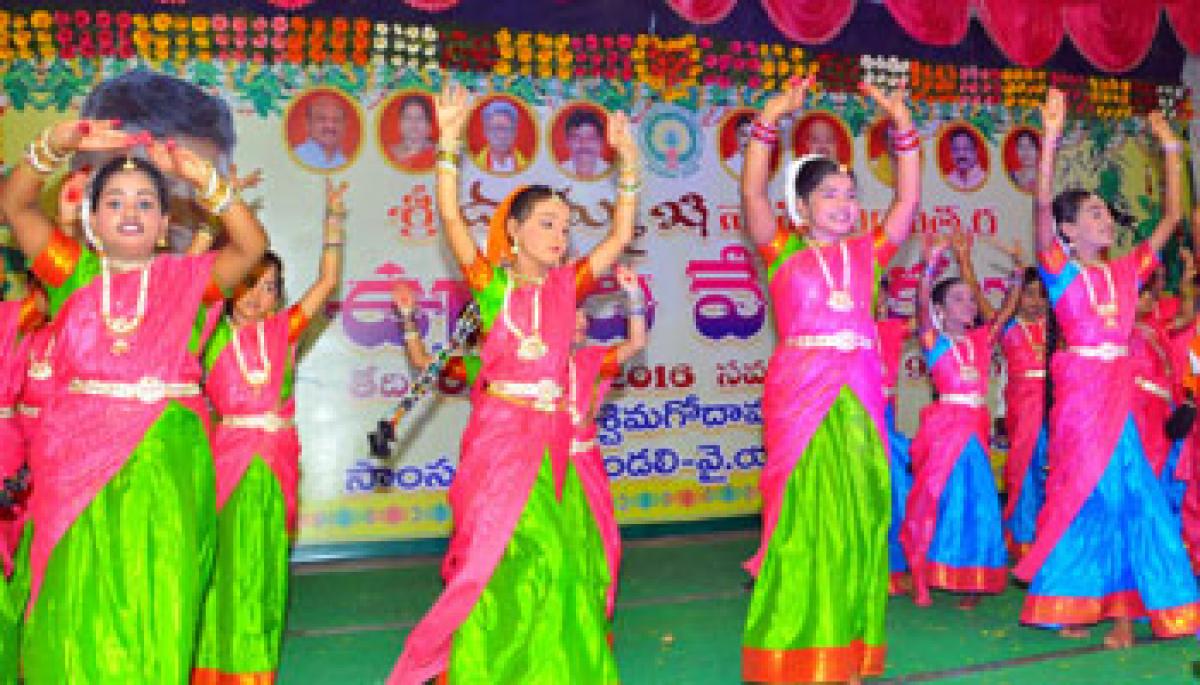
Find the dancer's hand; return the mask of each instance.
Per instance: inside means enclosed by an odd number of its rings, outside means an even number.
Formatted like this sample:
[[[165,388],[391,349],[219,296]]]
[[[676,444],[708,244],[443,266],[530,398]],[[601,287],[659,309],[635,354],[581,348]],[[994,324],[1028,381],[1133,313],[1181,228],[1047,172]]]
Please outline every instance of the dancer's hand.
[[[803,78],[796,76],[790,79],[782,92],[771,97],[765,102],[760,116],[763,122],[769,125],[775,125],[781,117],[801,109],[804,105],[806,96],[816,77],[812,75]]]
[[[247,175],[243,177],[239,176],[236,164],[231,163],[228,177],[228,181],[233,188],[235,192],[239,192],[257,187],[261,183],[263,176],[262,168],[255,169]]]
[[[1151,131],[1162,147],[1166,147],[1170,145],[1177,145],[1178,141],[1174,131],[1161,111],[1156,110],[1150,113],[1147,118],[1148,125]]]
[[[348,189],[348,182],[344,181],[336,183],[330,178],[326,176],[325,183],[325,204],[327,217],[333,217],[344,218],[347,213],[344,197]]]
[[[903,83],[896,89],[887,95],[874,84],[867,82],[862,82],[859,86],[860,92],[874,101],[879,108],[886,113],[895,126],[896,130],[901,132],[910,130],[913,126],[910,110],[906,102],[907,92]]]
[[[202,193],[206,192],[215,169],[212,163],[202,158],[194,152],[172,139],[168,139],[166,142],[154,141],[146,146],[150,161],[164,174],[177,177],[186,181]]]
[[[635,271],[624,264],[619,263],[614,266],[614,276],[619,287],[630,297],[640,296],[642,292],[638,277]]]
[[[949,240],[945,236],[938,234],[926,234],[923,238],[923,251],[926,264],[934,263],[946,249],[949,244]]]
[[[392,294],[392,300],[398,311],[406,316],[411,315],[414,311],[416,307],[416,299],[412,289],[406,284],[402,283],[398,283],[393,287]]]
[[[1043,145],[1054,145],[1062,135],[1065,126],[1066,112],[1065,96],[1061,90],[1051,87],[1047,92],[1045,101],[1040,109],[1043,125]]]
[[[54,125],[49,133],[48,140],[52,152],[63,154],[79,151],[120,151],[150,141],[149,133],[134,134],[121,130],[119,120],[93,120],[83,119],[75,121],[65,121]]]
[[[450,79],[441,92],[435,99],[435,106],[442,147],[456,147],[462,140],[465,135],[467,123],[469,119],[471,100],[468,90],[464,86]]]
[[[637,163],[639,151],[632,129],[632,125],[626,113],[619,110],[608,115],[607,130],[608,144],[615,150],[622,164],[627,165]]]

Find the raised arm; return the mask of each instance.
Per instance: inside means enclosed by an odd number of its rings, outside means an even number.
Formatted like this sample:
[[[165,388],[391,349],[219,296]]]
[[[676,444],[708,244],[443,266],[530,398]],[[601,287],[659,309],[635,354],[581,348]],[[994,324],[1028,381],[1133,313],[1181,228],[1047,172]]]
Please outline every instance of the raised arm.
[[[986,321],[993,321],[996,315],[996,311],[990,304],[983,290],[973,266],[972,253],[973,240],[968,234],[962,231],[957,231],[951,235],[949,243],[951,251],[958,266],[961,277],[971,290],[981,314]]]
[[[626,294],[628,301],[628,328],[626,340],[616,347],[617,362],[622,364],[645,348],[647,342],[646,309],[647,305],[645,301],[644,294],[635,272],[623,264],[617,264],[615,268],[615,274],[618,285]]]
[[[1161,218],[1147,241],[1151,250],[1156,253],[1162,250],[1183,217],[1181,194],[1181,168],[1180,161],[1182,144],[1177,138],[1173,130],[1161,112],[1155,111],[1148,116],[1148,122],[1151,129],[1164,153],[1164,168],[1165,184]]]
[[[590,271],[596,275],[605,274],[617,261],[634,236],[638,196],[642,187],[639,177],[639,156],[637,144],[633,136],[632,127],[626,114],[622,112],[615,112],[608,116],[607,132],[609,145],[616,150],[619,166],[617,186],[618,192],[610,230],[606,237],[596,246],[588,256]]]
[[[753,125],[753,131],[745,149],[741,182],[741,197],[746,229],[752,241],[757,245],[769,244],[774,238],[777,231],[775,213],[769,195],[769,186],[771,158],[779,137],[779,120],[785,115],[803,107],[806,94],[813,82],[813,76],[802,79],[794,78],[789,81],[784,91],[768,99]]]
[[[884,219],[883,230],[892,245],[901,245],[910,235],[913,223],[920,205],[921,185],[920,160],[920,139],[913,125],[910,111],[905,101],[906,93],[901,88],[886,96],[875,85],[864,82],[860,87],[863,93],[872,99],[890,118],[895,131],[894,140],[898,169],[894,198]]]
[[[345,236],[344,222],[347,214],[344,198],[348,186],[347,182],[335,183],[326,177],[325,185],[326,201],[322,248],[318,276],[316,280],[299,300],[298,305],[307,319],[313,318],[324,306],[326,302],[340,284]]]
[[[218,250],[212,273],[214,282],[226,293],[233,292],[251,270],[259,263],[267,246],[266,233],[253,211],[243,202],[228,179],[220,177],[213,165],[182,145],[169,140],[165,143],[155,142],[147,147],[152,162],[163,172],[183,179],[196,188],[201,204],[214,216],[219,218],[228,238],[227,242]]]
[[[193,234],[193,238],[185,254],[194,255],[202,254],[211,249],[217,236],[207,225],[196,228]],[[244,190],[253,188],[258,186],[262,179],[262,169],[256,169],[244,178],[239,176],[236,164],[231,164],[228,178],[228,182],[236,194]]]
[[[443,231],[448,240],[451,251],[464,273],[468,272],[480,253],[477,245],[462,214],[458,197],[459,187],[459,155],[470,112],[470,100],[468,90],[451,79],[435,101],[437,121],[440,132],[436,170],[436,200]]]
[[[1050,88],[1041,109],[1041,115],[1043,126],[1043,137],[1038,161],[1034,206],[1035,248],[1039,257],[1055,246],[1057,242],[1056,230],[1052,207],[1054,196],[1054,179],[1057,148],[1063,134],[1066,112],[1064,93],[1055,88]]]
[[[403,333],[405,353],[411,365],[419,369],[425,369],[434,358],[427,350],[421,337],[416,319],[416,299],[411,289],[403,283],[399,283],[393,288],[392,298],[399,314],[399,319]]]
[[[124,150],[143,140],[143,136],[136,136],[120,130],[114,121],[81,120],[61,122],[48,128],[31,144],[27,153],[9,176],[0,197],[0,213],[7,217],[18,247],[29,260],[36,259],[44,250],[55,229],[54,223],[44,212],[39,203],[45,179],[76,151],[111,151]]]
[[[941,236],[926,236],[923,245],[923,251],[924,263],[918,285],[916,309],[917,307],[917,316],[918,334],[923,336],[925,332],[935,329],[931,305],[931,293],[938,270],[937,265],[938,258],[946,246],[946,239]]]

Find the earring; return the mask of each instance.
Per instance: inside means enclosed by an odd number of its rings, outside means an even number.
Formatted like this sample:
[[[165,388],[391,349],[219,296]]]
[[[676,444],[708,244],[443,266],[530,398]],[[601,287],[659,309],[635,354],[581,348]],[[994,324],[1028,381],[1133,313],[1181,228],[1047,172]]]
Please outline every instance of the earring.
[[[167,236],[165,232],[159,235],[159,237],[156,243],[158,248],[166,248],[168,245]]]
[[[515,240],[512,245],[511,250],[512,253],[515,257],[519,252],[519,245]]]

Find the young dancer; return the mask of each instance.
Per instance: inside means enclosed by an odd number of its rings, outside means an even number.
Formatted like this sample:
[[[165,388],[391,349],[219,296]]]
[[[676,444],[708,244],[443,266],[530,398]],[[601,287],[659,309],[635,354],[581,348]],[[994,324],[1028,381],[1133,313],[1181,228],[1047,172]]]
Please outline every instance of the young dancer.
[[[1139,282],[1150,276],[1162,247],[1180,219],[1180,143],[1160,113],[1149,116],[1150,127],[1164,151],[1166,183],[1162,219],[1149,238],[1123,257],[1105,262],[1102,252],[1113,244],[1116,226],[1105,202],[1092,192],[1072,189],[1053,195],[1055,152],[1065,124],[1066,105],[1062,92],[1051,88],[1042,111],[1044,131],[1035,199],[1035,235],[1040,266],[1064,345],[1051,361],[1054,395],[1050,418],[1050,468],[1044,505],[1033,546],[1015,569],[1016,576],[1031,582],[1021,618],[1024,623],[1062,628],[1061,634],[1070,637],[1087,636],[1086,626],[1111,618],[1115,623],[1104,644],[1113,649],[1133,646],[1132,620],[1148,615],[1155,634],[1161,637],[1192,635],[1200,626],[1196,583],[1166,501],[1148,461],[1132,415],[1134,385],[1128,345],[1134,321]]]
[[[0,302],[0,480],[13,477],[27,462],[29,435],[23,428],[17,400],[24,384],[26,365],[32,340],[42,326],[45,307],[44,297],[35,288],[23,299]],[[21,627],[29,586],[28,559],[30,531],[26,524],[27,512],[25,494],[20,494],[13,506],[0,506],[0,684],[14,684],[18,681]],[[5,275],[0,264],[0,280]]]
[[[610,269],[633,236],[637,192],[637,147],[624,114],[609,116],[609,141],[619,155],[618,194],[610,232],[588,256],[560,267],[568,247],[570,210],[563,198],[546,186],[525,186],[511,193],[493,213],[486,255],[478,250],[460,210],[457,196],[459,149],[470,112],[467,92],[451,82],[436,101],[441,136],[437,174],[437,199],[443,227],[482,314],[483,332],[478,389],[463,438],[458,471],[449,494],[455,525],[443,571],[447,586],[431,610],[411,632],[388,683],[416,685],[440,674],[448,682],[617,682],[616,664],[606,640],[607,626],[603,594],[579,602],[579,591],[588,584],[587,564],[605,564],[600,545],[579,546],[578,534],[592,517],[580,478],[568,459],[572,429],[568,409],[569,363],[577,302],[589,290],[593,277]]]
[[[206,596],[192,684],[273,683],[277,669],[288,593],[288,552],[295,529],[300,444],[294,423],[295,406],[294,387],[297,344],[302,333],[339,285],[342,259],[345,182],[336,186],[327,179],[325,217],[318,278],[296,303],[285,309],[278,308],[283,296],[283,266],[277,255],[268,251],[228,303],[228,316],[209,340],[203,360],[207,371],[205,393],[219,418],[212,440],[216,476],[217,550],[212,581]]]
[[[746,156],[741,188],[747,230],[764,257],[779,339],[768,367],[763,403],[766,462],[760,481],[763,503],[763,531],[759,551],[745,566],[756,578],[743,637],[742,678],[751,682],[857,681],[883,672],[885,653],[884,616],[888,587],[889,466],[881,362],[877,348],[873,305],[878,274],[909,234],[919,199],[918,138],[901,92],[886,96],[873,86],[862,87],[899,130],[899,175],[896,194],[880,232],[856,234],[860,210],[854,176],[832,159],[808,155],[790,165],[784,191],[792,224],[805,227],[805,234],[779,229],[768,189],[770,155],[779,138],[779,119],[802,108],[811,79],[791,82],[786,91],[768,100],[754,125]]]
[[[212,462],[199,387],[201,349],[224,289],[233,289],[262,255],[267,238],[257,220],[210,165],[180,146],[119,131],[111,121],[84,121],[55,124],[31,144],[25,160],[15,169],[0,200],[0,208],[8,216],[18,244],[45,285],[57,331],[52,364],[58,378],[30,459],[37,483],[28,502],[34,531],[31,552],[31,590],[23,647],[24,679],[31,684],[76,682],[181,683],[190,675],[201,601],[211,567],[215,524]],[[118,157],[101,166],[90,181],[85,228],[94,249],[59,232],[38,206],[44,178],[77,150],[127,151],[136,143],[146,144],[152,163],[136,157]],[[230,240],[220,251],[200,257],[154,256],[155,244],[167,236],[167,171],[189,183],[226,228]]]
[[[982,325],[976,325],[980,307],[970,283],[959,277],[945,278],[933,286],[937,260],[946,244],[939,238],[927,242],[924,268],[918,292],[920,339],[937,397],[921,411],[920,425],[912,446],[914,480],[907,504],[901,539],[911,568],[914,600],[922,607],[931,604],[930,587],[966,594],[959,602],[960,609],[975,608],[982,593],[1002,593],[1007,581],[1007,556],[1003,541],[999,500],[988,454],[990,419],[986,400],[992,350],[1002,328],[997,322],[1007,320],[1015,310],[1018,293],[1014,288],[1001,311]],[[970,241],[961,233],[950,242],[961,273],[971,272]]]
[[[1001,326],[1000,345],[1006,364],[1007,381],[1004,388],[1005,424],[1009,442],[1009,449],[1003,472],[1006,495],[1003,519],[1005,541],[1011,558],[1019,561],[1033,541],[1038,513],[1043,503],[1047,462],[1048,433],[1045,418],[1046,394],[1046,329],[1045,318],[1047,303],[1045,288],[1035,267],[1025,268],[1020,243],[1015,241],[1011,247],[995,244],[1013,260],[1013,270],[1009,277],[1009,288],[1016,289],[1018,298],[1014,315],[1001,320],[988,303],[969,260],[963,263],[961,269],[962,278],[972,288],[985,320],[994,321]]]

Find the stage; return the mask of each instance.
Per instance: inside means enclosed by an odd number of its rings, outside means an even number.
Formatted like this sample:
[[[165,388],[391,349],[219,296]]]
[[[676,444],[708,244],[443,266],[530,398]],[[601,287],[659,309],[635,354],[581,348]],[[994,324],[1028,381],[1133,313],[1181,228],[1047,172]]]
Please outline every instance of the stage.
[[[1161,684],[1198,682],[1192,671],[1200,653],[1194,638],[1159,643],[1150,639],[1148,625],[1139,625],[1137,647],[1121,652],[1105,651],[1100,644],[1106,626],[1094,630],[1090,640],[1064,640],[1052,632],[1022,627],[1016,624],[1023,593],[1013,584],[1003,596],[986,598],[973,613],[958,610],[954,596],[934,592],[934,606],[918,610],[907,597],[891,599],[888,616],[889,656],[883,683],[966,683],[1075,684],[1152,682]],[[740,532],[701,536],[640,540],[627,543],[614,633],[617,658],[625,685],[739,684],[740,636],[749,595],[739,563],[752,553],[757,534]],[[439,587],[437,558],[422,558],[295,566],[279,682],[291,684],[334,683],[341,685],[382,683],[401,648],[405,633],[430,605]]]

